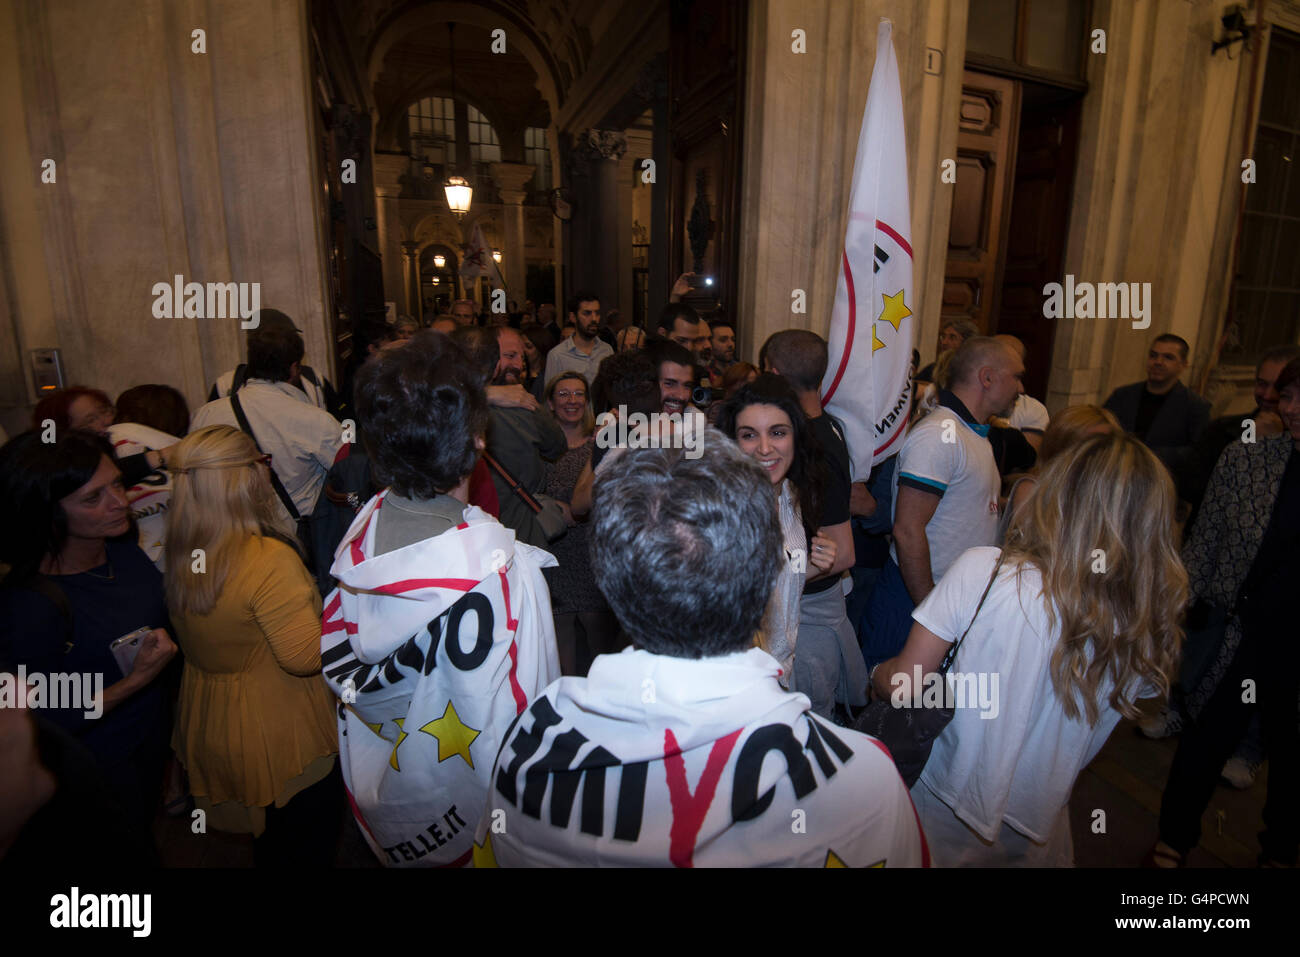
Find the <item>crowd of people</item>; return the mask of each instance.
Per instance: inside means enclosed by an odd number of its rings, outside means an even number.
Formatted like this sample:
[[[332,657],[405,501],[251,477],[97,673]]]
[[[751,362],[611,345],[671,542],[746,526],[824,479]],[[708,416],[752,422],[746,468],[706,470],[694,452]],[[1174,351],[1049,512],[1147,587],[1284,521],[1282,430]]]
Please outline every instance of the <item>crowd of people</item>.
[[[1239,785],[1270,761],[1261,864],[1295,865],[1299,683],[1287,660],[1284,589],[1300,575],[1300,346],[1272,348],[1258,363],[1255,412],[1210,422],[1209,405],[1181,382],[1189,347],[1174,334],[1152,340],[1145,380],[1053,415],[1023,388],[1028,352],[1014,336],[985,337],[964,320],[944,323],[933,362],[916,372],[912,420],[898,453],[855,482],[842,426],[821,405],[828,345],[810,330],[784,329],[760,344],[755,365],[738,360],[735,324],[692,308],[687,273],[650,329],[604,314],[597,292],[482,316],[468,299],[431,321],[365,322],[340,389],[306,364],[303,337],[288,315],[268,308],[246,336],[247,361],[220,377],[193,416],[176,389],[142,384],[116,398],[90,387],[65,388],[38,403],[30,429],[1,448],[0,672],[100,676],[102,714],[64,703],[33,712],[0,706],[7,798],[0,805],[0,856],[15,862],[47,855],[74,798],[105,819],[126,860],[153,861],[149,829],[157,814],[202,811],[209,828],[251,835],[258,866],[329,866],[347,812],[384,865],[534,865],[1069,866],[1074,861],[1067,807],[1077,778],[1124,717],[1154,738],[1181,732],[1148,865],[1182,866],[1220,775]],[[905,783],[886,746],[863,730],[876,702],[915,708],[934,678],[951,711],[917,777]]]

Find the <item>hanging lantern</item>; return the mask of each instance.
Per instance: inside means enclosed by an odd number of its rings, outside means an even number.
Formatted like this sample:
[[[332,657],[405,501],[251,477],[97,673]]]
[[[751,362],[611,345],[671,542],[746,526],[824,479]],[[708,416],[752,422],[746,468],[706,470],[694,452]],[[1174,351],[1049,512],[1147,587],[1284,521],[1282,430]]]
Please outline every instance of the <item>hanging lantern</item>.
[[[498,249],[493,249],[491,254],[494,261],[498,264],[500,264],[502,260],[502,252]]]
[[[435,268],[442,269],[446,263],[446,259],[444,255],[441,254],[437,254],[433,257],[433,261]]]
[[[449,208],[458,218],[462,218],[469,210],[472,198],[472,189],[466,179],[460,176],[452,176],[446,181],[444,188]]]

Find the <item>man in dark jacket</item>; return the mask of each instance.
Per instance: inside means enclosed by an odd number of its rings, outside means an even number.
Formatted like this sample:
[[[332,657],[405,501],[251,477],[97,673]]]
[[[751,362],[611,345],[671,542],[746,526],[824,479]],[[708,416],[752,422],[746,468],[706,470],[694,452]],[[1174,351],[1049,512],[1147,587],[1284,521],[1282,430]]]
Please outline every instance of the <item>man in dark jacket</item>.
[[[1164,334],[1155,339],[1148,353],[1146,381],[1120,387],[1106,400],[1104,407],[1115,415],[1124,429],[1138,437],[1164,462],[1176,481],[1181,496],[1185,497],[1186,475],[1193,446],[1209,422],[1210,405],[1192,392],[1178,380],[1188,364],[1189,345],[1185,340],[1173,334]]]

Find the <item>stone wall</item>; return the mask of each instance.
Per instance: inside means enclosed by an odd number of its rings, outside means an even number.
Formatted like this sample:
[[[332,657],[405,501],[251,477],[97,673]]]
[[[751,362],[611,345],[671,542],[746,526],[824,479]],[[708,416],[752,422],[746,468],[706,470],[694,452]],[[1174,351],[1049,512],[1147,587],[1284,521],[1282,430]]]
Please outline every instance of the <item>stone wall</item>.
[[[61,348],[69,382],[97,386],[114,396],[129,386],[153,381],[176,386],[197,409],[213,379],[241,359],[243,334],[238,319],[154,318],[152,286],[181,274],[187,282],[260,282],[261,304],[288,312],[304,331],[309,363],[331,372],[325,320],[323,249],[309,91],[305,0],[68,0],[53,5],[36,0],[0,0],[0,101],[6,133],[0,141],[0,166],[5,176],[0,264],[6,295],[0,298],[0,343],[10,423],[21,422],[32,396],[26,351],[40,346]],[[56,183],[41,183],[41,161],[56,160]],[[205,30],[206,53],[193,52],[194,29]],[[12,356],[4,339],[12,334],[20,354]]]

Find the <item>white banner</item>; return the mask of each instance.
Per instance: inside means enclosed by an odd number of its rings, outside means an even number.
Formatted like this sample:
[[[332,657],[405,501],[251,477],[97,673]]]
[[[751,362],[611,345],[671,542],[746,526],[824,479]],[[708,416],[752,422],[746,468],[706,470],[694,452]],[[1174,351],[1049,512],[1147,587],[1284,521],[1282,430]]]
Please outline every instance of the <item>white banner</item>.
[[[461,280],[469,283],[481,276],[486,276],[493,288],[503,288],[505,284],[499,269],[491,254],[491,247],[487,244],[480,225],[476,224],[473,229],[468,242],[462,249],[462,259],[460,269]]]
[[[888,20],[881,19],[876,55],[859,139],[850,198],[850,212],[828,339],[829,365],[822,386],[824,407],[842,422],[852,461],[852,480],[865,482],[873,465],[898,452],[913,397],[909,370],[915,334],[913,311],[911,230],[906,144],[899,73]]]
[[[549,553],[514,541],[514,533],[474,506],[466,506],[463,523],[439,536],[375,557],[376,516],[387,493],[380,493],[363,508],[341,544],[331,571],[341,583],[326,600],[322,625],[322,667],[328,685],[339,698],[339,756],[352,810],[372,849],[385,864],[399,866],[460,866],[470,861],[475,826],[485,803],[490,771],[503,735],[533,697],[560,675],[548,589],[539,569],[556,563]]]
[[[928,867],[928,852],[910,796],[881,742],[813,716],[807,696],[784,691],[777,682],[778,662],[759,648],[707,659],[681,659],[632,649],[595,659],[587,679],[564,677],[533,701],[503,745],[474,848],[475,866],[691,866]]]

